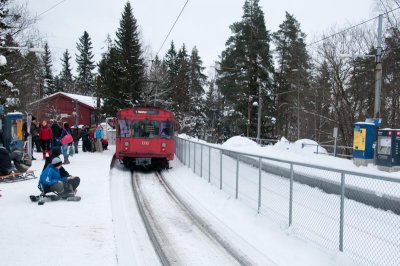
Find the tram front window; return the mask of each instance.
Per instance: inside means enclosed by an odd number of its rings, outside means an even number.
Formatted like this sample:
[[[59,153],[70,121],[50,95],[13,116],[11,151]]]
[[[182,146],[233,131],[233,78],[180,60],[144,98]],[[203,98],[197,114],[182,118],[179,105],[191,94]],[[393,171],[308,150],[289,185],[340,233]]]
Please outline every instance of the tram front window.
[[[157,121],[143,120],[136,120],[134,121],[133,122],[133,137],[136,138],[158,138],[159,126],[159,125]]]

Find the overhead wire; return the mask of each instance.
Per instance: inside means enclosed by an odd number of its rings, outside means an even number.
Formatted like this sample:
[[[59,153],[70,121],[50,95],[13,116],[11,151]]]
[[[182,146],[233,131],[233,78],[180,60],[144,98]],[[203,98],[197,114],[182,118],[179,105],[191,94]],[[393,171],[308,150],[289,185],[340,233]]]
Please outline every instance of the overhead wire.
[[[41,17],[42,15],[50,11],[59,5],[68,0],[63,0],[61,1],[60,1],[54,5],[49,8],[38,15],[37,14],[37,18]]]
[[[176,24],[184,10],[186,6],[189,1],[190,0],[187,0],[183,7],[182,8],[178,16],[172,26],[170,30],[166,36],[161,46],[156,54],[157,55],[158,55],[168,38],[170,34],[174,28]]]
[[[399,9],[400,9],[400,7],[396,7],[398,8],[395,8],[379,15],[367,20],[352,26],[340,31],[325,37],[317,41],[315,41],[311,43],[307,44],[307,46],[310,46],[326,40],[331,38],[335,36],[343,33],[359,26],[367,23],[378,18],[381,15],[386,15],[395,11]]]

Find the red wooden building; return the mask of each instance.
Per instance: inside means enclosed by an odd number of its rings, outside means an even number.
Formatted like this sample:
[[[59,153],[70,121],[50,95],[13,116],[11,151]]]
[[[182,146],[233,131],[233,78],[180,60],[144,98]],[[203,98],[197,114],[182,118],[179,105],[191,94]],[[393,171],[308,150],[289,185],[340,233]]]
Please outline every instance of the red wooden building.
[[[32,115],[36,117],[37,121],[41,123],[44,120],[50,121],[51,120],[55,120],[59,122],[68,122],[71,126],[75,124],[82,124],[89,125],[96,124],[96,111],[97,101],[95,97],[85,96],[61,92],[58,92],[30,104],[30,110],[32,110]]]

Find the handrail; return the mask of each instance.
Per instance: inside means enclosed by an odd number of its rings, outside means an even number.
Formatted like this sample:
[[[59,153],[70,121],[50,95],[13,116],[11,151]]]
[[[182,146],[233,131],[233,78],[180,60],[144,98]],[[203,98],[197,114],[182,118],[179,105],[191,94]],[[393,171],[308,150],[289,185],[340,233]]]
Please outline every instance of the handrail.
[[[216,144],[202,143],[200,144],[211,147],[218,150],[225,151],[234,152],[241,155],[253,157],[257,157],[262,159],[274,161],[276,162],[292,164],[307,167],[330,171],[347,174],[360,176],[376,180],[382,180],[391,182],[400,183],[400,179],[393,178],[388,176],[379,176],[355,171],[340,169],[341,168],[330,167],[313,164],[299,162],[288,160],[280,159],[272,157],[255,154],[248,153],[226,148],[218,147],[220,145]],[[199,141],[194,141],[190,139],[182,138],[178,137],[178,138],[194,143],[199,143]]]

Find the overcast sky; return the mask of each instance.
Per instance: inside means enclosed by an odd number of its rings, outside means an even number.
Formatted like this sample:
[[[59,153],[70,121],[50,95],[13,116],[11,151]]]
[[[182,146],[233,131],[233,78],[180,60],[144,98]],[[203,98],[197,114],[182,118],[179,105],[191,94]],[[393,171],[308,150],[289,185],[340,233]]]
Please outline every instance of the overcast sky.
[[[108,33],[114,38],[126,0],[65,0],[61,4],[42,15],[37,25],[40,32],[48,41],[53,57],[54,72],[58,73],[61,68],[59,59],[67,48],[73,56],[75,72],[75,62],[76,44],[85,29],[89,34],[93,43],[95,58],[97,62],[100,58],[105,46],[104,42]],[[225,42],[231,34],[229,27],[232,23],[240,21],[243,12],[242,7],[245,0],[190,0],[170,36],[159,54],[162,58],[173,39],[178,49],[184,43],[189,51],[196,45],[205,67],[210,67],[225,48]],[[276,31],[285,18],[285,11],[293,14],[300,23],[303,31],[308,35],[307,42],[309,42],[334,25],[341,26],[346,26],[359,23],[378,14],[374,9],[375,0],[260,0],[260,4],[264,11],[267,29],[271,31]],[[141,31],[143,43],[154,56],[160,48],[173,23],[187,0],[137,0],[131,1],[133,12]],[[28,9],[32,15],[39,15],[62,0],[19,0],[28,2]]]

